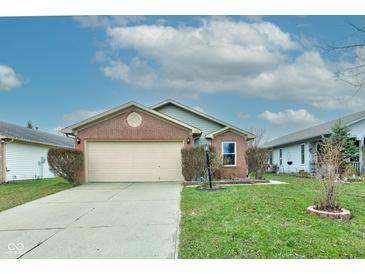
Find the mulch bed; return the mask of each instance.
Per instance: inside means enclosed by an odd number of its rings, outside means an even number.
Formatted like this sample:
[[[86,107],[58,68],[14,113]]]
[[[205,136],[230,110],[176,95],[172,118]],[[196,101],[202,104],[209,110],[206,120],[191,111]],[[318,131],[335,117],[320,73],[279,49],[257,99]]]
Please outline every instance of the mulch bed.
[[[265,180],[247,179],[243,179],[239,180],[228,180],[216,181],[212,181],[212,184],[215,185],[233,185],[238,184],[236,185],[245,184],[251,184],[266,183],[270,183],[270,180]],[[201,182],[193,181],[185,181],[184,184],[185,186],[194,185],[198,185],[202,184]],[[205,183],[207,183],[206,181]]]

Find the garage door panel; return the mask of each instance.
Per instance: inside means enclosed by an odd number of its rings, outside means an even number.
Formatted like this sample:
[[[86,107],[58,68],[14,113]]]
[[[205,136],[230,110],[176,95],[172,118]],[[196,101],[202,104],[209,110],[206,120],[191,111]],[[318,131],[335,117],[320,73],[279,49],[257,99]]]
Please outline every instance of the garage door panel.
[[[178,181],[182,180],[181,169],[181,152],[182,142],[156,142],[87,142],[87,164],[88,180],[97,182],[104,181]]]

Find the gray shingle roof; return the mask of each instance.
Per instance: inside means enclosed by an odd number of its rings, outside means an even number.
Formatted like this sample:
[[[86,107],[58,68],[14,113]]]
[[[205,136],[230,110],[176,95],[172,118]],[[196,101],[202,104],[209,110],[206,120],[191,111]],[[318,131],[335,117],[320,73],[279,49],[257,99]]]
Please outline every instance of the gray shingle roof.
[[[340,120],[343,124],[348,126],[360,120],[365,119],[365,111],[362,111],[355,113],[335,119],[306,129],[302,130],[280,137],[269,142],[264,145],[265,147],[270,148],[276,147],[287,144],[294,143],[322,136],[323,135],[328,134],[331,128],[334,124]]]
[[[1,121],[0,122],[0,136],[17,139],[17,140],[21,140],[33,142],[58,146],[69,147],[74,147],[74,143],[73,139],[53,134],[34,129],[30,129],[26,127],[16,125]]]

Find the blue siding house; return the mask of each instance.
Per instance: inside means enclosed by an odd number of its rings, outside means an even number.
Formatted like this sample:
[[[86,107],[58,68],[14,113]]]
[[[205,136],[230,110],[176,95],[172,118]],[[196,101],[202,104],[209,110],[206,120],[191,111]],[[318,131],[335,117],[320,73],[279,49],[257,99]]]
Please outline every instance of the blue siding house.
[[[340,122],[350,128],[352,137],[358,149],[358,157],[351,163],[359,173],[364,170],[363,164],[363,150],[365,135],[365,111],[362,111],[345,116],[302,130],[289,134],[273,140],[263,145],[271,151],[270,164],[276,164],[279,168],[279,172],[286,173],[303,171],[311,173],[314,173],[316,169],[316,152],[317,152],[323,137],[329,134],[331,128],[335,123]]]

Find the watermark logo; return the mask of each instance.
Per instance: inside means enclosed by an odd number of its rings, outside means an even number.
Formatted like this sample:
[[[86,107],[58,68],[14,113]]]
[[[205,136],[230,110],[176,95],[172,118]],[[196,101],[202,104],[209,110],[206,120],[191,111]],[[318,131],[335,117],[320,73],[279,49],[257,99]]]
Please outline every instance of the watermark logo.
[[[18,253],[20,254],[24,249],[25,248],[23,243],[19,242],[19,243],[10,242],[8,245],[8,252],[14,253]]]

